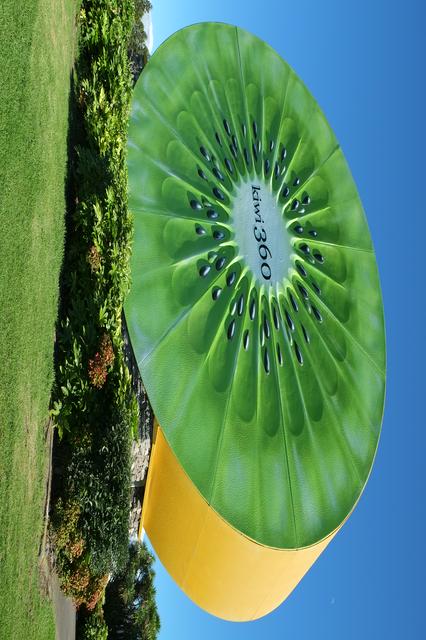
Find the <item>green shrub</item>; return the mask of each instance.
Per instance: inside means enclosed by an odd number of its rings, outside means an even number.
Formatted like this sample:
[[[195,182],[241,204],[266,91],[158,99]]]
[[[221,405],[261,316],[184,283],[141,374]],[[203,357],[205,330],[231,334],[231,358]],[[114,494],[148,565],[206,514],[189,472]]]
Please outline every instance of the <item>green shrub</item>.
[[[130,374],[124,362],[121,328],[122,305],[130,283],[129,263],[132,234],[132,219],[127,207],[127,178],[126,151],[132,80],[128,56],[129,39],[133,26],[134,0],[84,0],[81,4],[79,31],[79,51],[74,82],[72,149],[70,158],[67,239],[61,286],[61,304],[56,343],[56,379],[52,399],[52,414],[62,440],[55,451],[62,461],[62,475],[55,488],[58,499],[53,508],[52,539],[55,544],[61,586],[78,606],[95,607],[102,594],[109,575],[121,570],[128,558],[128,534],[130,503],[130,455],[132,434],[138,421],[138,405],[132,389]]]
[[[83,632],[82,638],[85,640],[107,640],[108,636],[108,629],[104,622],[97,619],[93,620],[89,618],[86,622]]]
[[[82,635],[79,637],[83,640],[107,640],[108,636],[108,628],[104,622],[96,618],[88,618],[82,631]]]
[[[129,288],[130,278],[129,263],[132,233],[132,220],[127,208],[127,181],[126,150],[131,91],[131,79],[127,48],[133,21],[133,0],[87,0],[82,3],[80,15],[80,53],[77,63],[75,93],[77,141],[71,163],[70,187],[72,208],[69,212],[67,240],[61,292],[61,317],[57,329],[57,369],[52,412],[61,434],[74,429],[81,423],[82,416],[100,401],[96,391],[104,385],[108,371],[100,352],[100,343],[105,333],[110,337],[115,357],[122,350],[121,315],[124,297]]]
[[[80,506],[76,500],[70,500],[65,503],[61,497],[56,502],[52,522],[52,538],[57,554],[59,554],[65,559],[71,562],[82,555],[84,548],[84,541],[81,534],[81,531],[78,526],[81,512]]]
[[[108,628],[104,620],[102,605],[102,600],[100,600],[92,611],[85,610],[79,613],[77,624],[77,631],[76,636],[77,640],[107,640],[108,636]]]
[[[73,557],[59,550],[56,556],[56,566],[61,588],[65,595],[71,598],[77,608],[83,605],[89,610],[93,609],[103,595],[107,583],[109,579],[109,575],[97,575],[93,573],[91,566],[91,559],[89,554],[85,551]]]
[[[121,376],[114,371],[105,386],[100,392],[100,403],[92,409],[96,412],[96,423],[91,425],[90,436],[72,438],[72,450],[67,469],[66,491],[78,501],[81,507],[80,527],[87,549],[91,556],[91,565],[97,573],[113,572],[123,567],[127,557],[130,498],[130,462],[132,410],[130,401],[128,405],[125,397],[131,398],[127,388],[122,399],[115,389],[115,385],[119,385],[120,381],[113,378]],[[108,414],[104,413],[104,406],[108,406]]]

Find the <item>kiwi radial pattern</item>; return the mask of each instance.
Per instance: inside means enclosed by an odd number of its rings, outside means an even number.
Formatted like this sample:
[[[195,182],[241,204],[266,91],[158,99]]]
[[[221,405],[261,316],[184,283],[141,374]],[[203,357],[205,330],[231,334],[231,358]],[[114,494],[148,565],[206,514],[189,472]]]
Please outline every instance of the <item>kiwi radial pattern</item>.
[[[135,221],[131,291],[125,307],[133,346],[152,406],[169,447],[202,498],[231,527],[255,543],[278,550],[306,548],[321,541],[338,528],[352,510],[366,482],[377,447],[383,410],[385,379],[384,319],[377,267],[367,222],[351,173],[336,138],[313,97],[288,64],[267,44],[241,29],[226,24],[204,23],[185,28],[172,36],[155,52],[135,87],[128,147],[130,205]]]

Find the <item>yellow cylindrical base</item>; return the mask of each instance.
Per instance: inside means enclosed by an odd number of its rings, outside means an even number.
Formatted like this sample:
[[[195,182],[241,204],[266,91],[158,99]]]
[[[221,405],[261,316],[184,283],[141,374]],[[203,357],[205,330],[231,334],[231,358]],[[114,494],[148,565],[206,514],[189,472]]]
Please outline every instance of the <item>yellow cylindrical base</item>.
[[[337,530],[320,542],[308,548],[293,550],[282,550],[263,546],[234,529],[212,508],[199,492],[181,466],[167,442],[161,428],[156,424],[144,502],[141,525],[146,531],[155,550],[163,564],[176,582],[196,604],[213,615],[231,621],[248,621],[264,616],[275,608],[288,596],[334,536]]]

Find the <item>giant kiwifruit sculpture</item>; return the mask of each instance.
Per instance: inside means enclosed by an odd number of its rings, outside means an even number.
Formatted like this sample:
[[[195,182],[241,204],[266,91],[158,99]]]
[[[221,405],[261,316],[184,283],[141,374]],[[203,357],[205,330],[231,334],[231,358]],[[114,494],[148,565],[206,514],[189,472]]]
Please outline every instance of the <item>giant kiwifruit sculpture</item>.
[[[286,597],[352,511],[367,481],[378,442],[383,408],[385,379],[384,321],[376,261],[363,208],[342,151],[318,105],[292,69],[267,44],[243,30],[225,24],[203,23],[181,30],[168,39],[152,57],[135,88],[128,149],[130,204],[135,223],[131,292],[125,308],[134,350],[159,426],[150,466],[143,519],[151,540],[166,568],[194,601],[212,613],[228,619],[246,620],[266,614]]]

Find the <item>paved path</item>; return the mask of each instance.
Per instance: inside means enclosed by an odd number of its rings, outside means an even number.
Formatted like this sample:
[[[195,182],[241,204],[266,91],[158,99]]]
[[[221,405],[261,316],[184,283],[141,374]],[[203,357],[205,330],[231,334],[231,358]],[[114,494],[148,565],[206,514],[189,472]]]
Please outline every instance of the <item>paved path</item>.
[[[46,442],[49,459],[49,463],[46,481],[45,514],[45,524],[44,531],[40,547],[39,560],[39,567],[41,584],[42,590],[52,602],[54,608],[56,628],[56,640],[75,640],[76,628],[76,609],[71,599],[64,596],[60,589],[57,576],[52,566],[52,551],[48,547],[48,534],[47,536],[51,485],[53,434],[53,428],[50,422],[47,428],[46,435]]]
[[[75,640],[76,626],[76,611],[72,601],[64,596],[60,589],[56,574],[52,574],[51,578],[52,600],[54,605],[56,626],[56,640]]]

